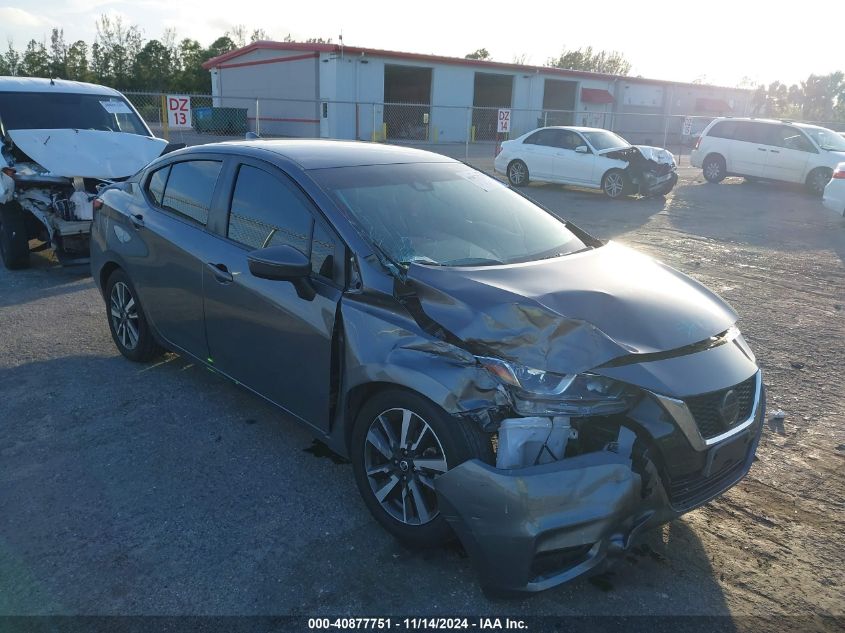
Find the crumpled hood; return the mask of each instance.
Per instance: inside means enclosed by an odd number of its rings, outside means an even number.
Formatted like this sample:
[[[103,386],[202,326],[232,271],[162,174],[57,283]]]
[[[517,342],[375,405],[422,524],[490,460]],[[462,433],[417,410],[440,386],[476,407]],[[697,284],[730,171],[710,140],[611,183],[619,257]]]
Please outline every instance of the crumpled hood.
[[[533,368],[567,374],[588,370],[626,354],[663,352],[696,343],[727,330],[738,318],[732,308],[707,288],[678,271],[613,241],[605,246],[560,258],[503,267],[443,268],[412,264],[407,275],[427,316],[463,341],[472,353],[495,356]]]
[[[637,145],[618,148],[613,148],[599,152],[600,155],[618,159],[625,160],[625,155],[633,149],[631,148],[637,148],[644,159],[660,163],[671,165],[675,166],[675,159],[672,153],[668,149],[651,146]]]
[[[127,133],[91,130],[57,129],[11,130],[8,133],[15,145],[31,159],[55,175],[67,177],[85,177],[103,179],[113,179],[131,176],[152,160],[160,155],[167,145],[166,140]]]

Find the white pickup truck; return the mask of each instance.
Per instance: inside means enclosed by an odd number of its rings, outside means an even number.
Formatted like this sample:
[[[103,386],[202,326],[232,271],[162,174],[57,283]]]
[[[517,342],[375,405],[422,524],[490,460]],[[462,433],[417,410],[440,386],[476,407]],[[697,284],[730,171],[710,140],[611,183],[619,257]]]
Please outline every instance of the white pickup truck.
[[[0,77],[0,236],[0,254],[8,269],[27,268],[31,250],[53,249],[61,264],[87,264],[93,200],[102,184],[123,180],[169,149],[167,141],[155,138],[131,103],[118,91],[98,85],[70,81],[32,78]],[[42,242],[31,249],[30,240]]]

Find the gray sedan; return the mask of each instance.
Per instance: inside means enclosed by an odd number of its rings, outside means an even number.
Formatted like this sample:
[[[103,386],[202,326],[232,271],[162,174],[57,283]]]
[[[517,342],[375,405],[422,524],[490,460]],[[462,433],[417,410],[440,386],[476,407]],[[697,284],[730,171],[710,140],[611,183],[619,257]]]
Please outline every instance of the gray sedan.
[[[145,362],[168,350],[194,359],[274,404],[303,423],[336,452],[349,457],[363,501],[382,526],[408,544],[427,547],[458,537],[475,562],[485,588],[497,591],[537,591],[565,582],[630,547],[638,534],[705,503],[739,481],[751,466],[764,418],[763,382],[755,358],[736,326],[737,314],[720,298],[690,278],[620,244],[601,242],[492,178],[443,156],[406,148],[330,141],[254,141],[191,147],[159,158],[129,180],[104,189],[96,202],[91,251],[92,272],[104,296],[108,323],[116,346],[130,361]]]

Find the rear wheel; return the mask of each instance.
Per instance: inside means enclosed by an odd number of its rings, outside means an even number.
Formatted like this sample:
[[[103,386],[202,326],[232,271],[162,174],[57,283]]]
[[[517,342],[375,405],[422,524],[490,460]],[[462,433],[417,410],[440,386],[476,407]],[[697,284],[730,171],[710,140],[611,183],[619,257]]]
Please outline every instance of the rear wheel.
[[[611,169],[606,173],[602,179],[602,189],[607,196],[613,199],[617,199],[623,196],[628,188],[628,181],[623,171],[618,169]]]
[[[702,164],[702,171],[705,179],[711,183],[719,183],[727,176],[725,160],[721,155],[713,154],[706,157]]]
[[[526,164],[520,160],[514,160],[508,165],[507,172],[509,183],[515,187],[519,187],[527,185],[529,181],[529,172]]]
[[[808,174],[805,184],[806,190],[812,195],[819,197],[823,195],[825,188],[832,176],[832,170],[825,168],[816,168]]]
[[[493,456],[488,436],[471,423],[451,416],[428,400],[414,393],[392,388],[377,394],[363,406],[356,420],[352,438],[351,455],[356,483],[368,509],[383,527],[404,543],[418,547],[430,547],[442,544],[453,538],[453,533],[438,508],[438,501],[434,486],[435,478],[467,460],[477,458],[492,464]]]
[[[146,320],[135,290],[125,272],[117,268],[109,277],[106,288],[107,317],[112,337],[121,354],[135,362],[146,362],[163,353],[163,349],[156,342]]]
[[[26,224],[25,211],[15,202],[0,205],[0,256],[7,269],[22,269],[29,267],[29,243]]]

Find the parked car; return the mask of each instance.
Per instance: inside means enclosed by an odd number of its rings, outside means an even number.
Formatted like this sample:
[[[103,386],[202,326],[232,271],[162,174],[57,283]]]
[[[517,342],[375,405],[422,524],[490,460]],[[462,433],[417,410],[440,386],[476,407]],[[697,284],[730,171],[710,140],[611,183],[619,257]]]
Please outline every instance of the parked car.
[[[647,146],[633,146],[621,137],[609,131],[599,128],[554,126],[537,129],[512,140],[503,142],[494,162],[494,171],[506,175],[512,186],[526,186],[531,180],[574,185],[603,190],[612,199],[635,193],[646,195],[664,195],[671,191],[677,181],[675,159],[668,150]]]
[[[691,164],[702,169],[705,180],[716,184],[731,175],[804,184],[809,193],[821,196],[837,164],[845,159],[845,140],[834,131],[817,126],[786,121],[744,118],[720,118],[713,121],[705,130],[691,153]]]
[[[128,177],[162,153],[168,143],[154,137],[135,109],[118,91],[98,85],[69,81],[33,78],[0,77],[0,230],[0,255],[7,269],[28,267],[30,252],[29,241],[36,238],[42,242],[41,248],[52,248],[61,263],[88,263],[88,244],[92,214],[92,201],[100,185]]]
[[[825,187],[823,195],[823,203],[826,208],[841,214],[845,217],[845,162],[838,164],[834,171],[831,179]]]
[[[493,591],[539,591],[576,577],[611,555],[624,552],[641,532],[703,504],[737,483],[750,469],[764,419],[764,387],[757,361],[737,328],[735,311],[706,287],[663,264],[620,244],[599,240],[541,208],[501,182],[440,154],[352,141],[235,141],[187,148],[158,159],[127,181],[104,188],[95,206],[91,251],[92,274],[106,302],[105,316],[117,349],[131,361],[148,361],[166,349],[184,355],[251,390],[304,424],[334,451],[348,457],[364,503],[382,526],[409,545],[431,546],[457,535],[481,570],[482,582]]]

